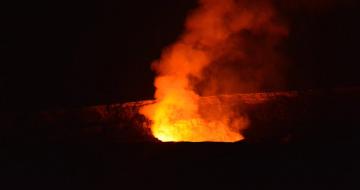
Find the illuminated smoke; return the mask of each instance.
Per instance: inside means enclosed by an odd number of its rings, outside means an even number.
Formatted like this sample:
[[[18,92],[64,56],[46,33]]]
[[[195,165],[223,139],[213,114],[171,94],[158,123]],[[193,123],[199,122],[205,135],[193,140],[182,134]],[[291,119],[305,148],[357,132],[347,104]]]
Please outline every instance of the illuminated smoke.
[[[156,92],[155,96],[157,103],[145,107],[140,110],[152,123],[151,129],[154,136],[162,141],[184,141],[199,142],[203,141],[234,142],[244,139],[240,132],[249,124],[248,119],[235,111],[229,106],[225,106],[220,110],[200,106],[199,97],[203,96],[257,90],[264,86],[282,82],[279,73],[279,69],[284,61],[282,56],[276,50],[277,45],[287,34],[287,28],[278,20],[276,12],[270,1],[261,0],[257,1],[245,0],[240,1],[234,0],[200,0],[198,8],[191,13],[186,22],[186,29],[176,42],[164,50],[160,59],[152,65],[157,74],[155,81]]]

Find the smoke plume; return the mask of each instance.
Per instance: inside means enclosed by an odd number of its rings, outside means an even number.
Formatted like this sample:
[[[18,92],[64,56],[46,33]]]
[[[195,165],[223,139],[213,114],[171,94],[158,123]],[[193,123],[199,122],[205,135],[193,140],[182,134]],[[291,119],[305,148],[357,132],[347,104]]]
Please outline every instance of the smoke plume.
[[[161,58],[153,63],[152,68],[156,71],[157,75],[155,82],[156,91],[155,96],[157,103],[143,108],[140,112],[152,121],[151,129],[155,137],[163,141],[224,141],[231,142],[243,139],[241,132],[249,123],[246,117],[237,113],[229,107],[213,114],[214,110],[200,110],[199,97],[204,96],[215,95],[248,91],[256,91],[282,82],[281,69],[285,58],[279,53],[278,46],[282,39],[287,36],[288,32],[286,27],[279,18],[271,0],[254,1],[250,0],[199,0],[199,7],[190,14],[185,23],[185,30],[178,40],[163,51]]]

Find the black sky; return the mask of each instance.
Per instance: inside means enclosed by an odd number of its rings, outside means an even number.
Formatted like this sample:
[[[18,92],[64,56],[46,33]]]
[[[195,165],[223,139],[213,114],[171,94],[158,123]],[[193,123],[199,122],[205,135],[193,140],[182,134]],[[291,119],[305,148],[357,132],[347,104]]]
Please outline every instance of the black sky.
[[[37,1],[15,2],[1,5],[0,56],[1,67],[0,72],[1,104],[3,109],[14,109],[31,110],[132,101],[151,98],[154,91],[152,83],[154,75],[150,68],[150,63],[159,57],[162,49],[176,40],[183,29],[183,23],[187,13],[196,6],[196,0],[167,0],[139,1],[131,0],[53,1]],[[360,86],[360,78],[358,73],[360,34],[359,18],[360,14],[358,3],[352,3],[339,3],[326,10],[295,7],[290,8],[280,3],[279,7],[280,13],[288,23],[290,31],[289,38],[285,41],[283,49],[291,62],[285,73],[287,83],[283,89],[330,88],[335,87]]]

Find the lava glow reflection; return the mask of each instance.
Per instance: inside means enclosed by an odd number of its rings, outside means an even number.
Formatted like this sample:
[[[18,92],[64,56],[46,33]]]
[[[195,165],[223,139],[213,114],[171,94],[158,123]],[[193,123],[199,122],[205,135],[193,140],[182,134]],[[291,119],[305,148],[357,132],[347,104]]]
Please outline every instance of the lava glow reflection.
[[[210,123],[205,123],[200,119],[192,119],[190,120],[181,120],[176,122],[172,124],[165,124],[153,125],[152,129],[155,137],[164,142],[177,142],[181,141],[192,142],[234,142],[239,141],[243,139],[242,135],[235,131],[231,131],[227,126],[222,126],[222,124],[214,122]]]
[[[233,115],[233,112],[221,108],[221,113],[217,110],[206,107],[208,109],[200,108],[199,100],[199,96],[190,91],[185,91],[181,93],[175,93],[170,97],[166,97],[157,103],[145,107],[141,110],[143,114],[147,114],[152,116],[152,122],[151,131],[154,136],[161,141],[166,142],[234,142],[242,140],[243,136],[240,134],[240,130],[244,128],[247,124],[246,118]],[[182,97],[176,98],[177,94],[182,94]],[[203,110],[204,115],[198,110]]]

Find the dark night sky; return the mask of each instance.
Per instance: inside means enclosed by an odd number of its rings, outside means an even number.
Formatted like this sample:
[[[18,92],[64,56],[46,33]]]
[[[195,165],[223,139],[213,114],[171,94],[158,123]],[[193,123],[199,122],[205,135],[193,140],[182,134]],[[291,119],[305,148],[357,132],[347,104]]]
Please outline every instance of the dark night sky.
[[[96,104],[131,101],[151,98],[154,90],[152,83],[154,75],[150,68],[150,63],[160,55],[162,48],[174,41],[183,29],[183,23],[187,13],[196,6],[196,2],[192,0],[167,0],[141,1],[131,0],[53,1],[40,1],[36,0],[20,4],[15,2],[1,6],[0,57],[1,68],[0,73],[1,102],[3,109],[28,109],[32,110],[59,107],[91,105]],[[290,8],[280,4],[281,13],[288,22],[290,29],[290,35],[285,44],[286,54],[291,61],[285,74],[287,81],[284,89],[297,89],[339,87],[360,85],[360,78],[358,73],[360,32],[359,20],[360,14],[358,3],[342,3],[336,4],[326,10],[294,7]]]

